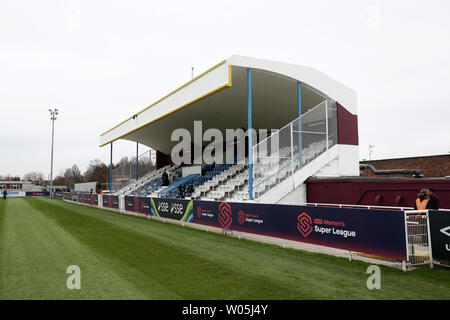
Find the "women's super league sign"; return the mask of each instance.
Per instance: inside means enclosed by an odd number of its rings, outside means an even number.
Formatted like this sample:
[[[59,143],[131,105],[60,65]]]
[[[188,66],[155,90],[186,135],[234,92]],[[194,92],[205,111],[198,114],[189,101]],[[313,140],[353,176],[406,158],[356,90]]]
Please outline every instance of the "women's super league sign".
[[[205,201],[194,201],[194,223],[202,224],[230,230],[267,235],[286,239],[376,255],[401,260],[406,260],[406,243],[404,221],[404,213],[400,211],[377,210],[299,206],[272,204],[238,203]]]
[[[405,229],[405,215],[403,211],[321,207],[314,207],[290,205],[249,203],[205,201],[174,199],[168,199],[125,196],[124,200],[125,210],[165,218],[211,226],[224,229],[270,236],[302,242],[330,247],[400,260],[407,260]],[[112,195],[103,195],[103,207],[117,209],[119,205],[119,197]],[[96,201],[88,194],[76,194],[77,200],[72,194],[72,200],[91,204]],[[441,223],[436,214],[433,225],[438,226],[446,224],[448,218],[444,217],[446,221]],[[450,241],[445,237],[445,245],[438,248],[450,248]],[[450,227],[443,236],[450,237]],[[443,233],[434,230],[434,234]],[[433,228],[437,229],[444,229],[440,227]]]

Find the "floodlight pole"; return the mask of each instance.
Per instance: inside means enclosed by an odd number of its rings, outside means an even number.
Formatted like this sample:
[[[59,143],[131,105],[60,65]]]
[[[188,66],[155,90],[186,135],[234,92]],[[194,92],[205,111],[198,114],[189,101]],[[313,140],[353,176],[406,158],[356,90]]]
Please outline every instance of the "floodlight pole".
[[[369,160],[371,160],[372,152],[373,154],[373,148],[376,146],[372,145],[369,145]]]
[[[53,196],[53,159],[54,139],[54,121],[57,119],[56,116],[58,113],[58,109],[54,108],[56,109],[49,109],[50,115],[51,113],[52,127],[52,135],[51,154],[51,163],[50,182],[50,198],[54,197]]]

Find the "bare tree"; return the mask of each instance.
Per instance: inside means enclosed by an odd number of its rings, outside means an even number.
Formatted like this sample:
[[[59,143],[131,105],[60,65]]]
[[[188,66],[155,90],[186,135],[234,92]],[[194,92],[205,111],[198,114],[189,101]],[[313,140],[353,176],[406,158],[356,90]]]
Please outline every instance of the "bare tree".
[[[95,160],[90,161],[89,165],[87,169],[84,174],[84,181],[87,182],[93,182],[95,181],[99,183],[105,183],[108,181],[109,173],[109,167],[99,159],[95,159]]]
[[[28,181],[35,182],[35,184],[41,185],[43,180],[44,180],[44,175],[40,172],[30,172],[26,174],[25,174],[23,178],[24,181]]]
[[[76,164],[75,163],[72,167],[65,170],[63,176],[61,176],[59,181],[64,182],[63,185],[65,185],[71,188],[73,187],[75,183],[80,183],[83,179],[83,177],[80,170]]]
[[[74,179],[74,183],[78,183],[83,181],[83,175],[82,175],[80,170],[76,164],[74,164],[71,169],[72,173],[72,178]]]
[[[53,183],[56,186],[67,186],[67,181],[65,177],[60,175],[58,175],[58,176],[54,178]]]

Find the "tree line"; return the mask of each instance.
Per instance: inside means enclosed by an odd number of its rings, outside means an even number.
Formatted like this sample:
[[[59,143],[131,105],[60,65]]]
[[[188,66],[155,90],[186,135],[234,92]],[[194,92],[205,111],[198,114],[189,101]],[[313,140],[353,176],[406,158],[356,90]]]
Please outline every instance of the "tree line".
[[[65,169],[63,174],[57,175],[53,180],[53,186],[66,186],[71,189],[73,189],[75,183],[88,182],[96,181],[101,184],[108,182],[109,176],[109,166],[98,159],[94,160],[91,160],[84,174],[75,163],[71,168]],[[25,174],[22,179],[18,176],[4,175],[0,175],[0,180],[11,181],[27,181],[34,182],[35,185],[42,186],[46,186],[50,183],[43,173],[33,171]]]
[[[74,163],[71,168],[65,169],[63,174],[57,175],[53,180],[53,186],[65,186],[71,189],[73,189],[75,183],[90,182],[97,182],[101,185],[109,183],[110,166],[98,159],[95,159],[90,161],[86,170],[83,174],[78,166]],[[39,186],[47,186],[48,182],[43,173],[34,171],[25,174],[22,180],[20,176],[0,175],[0,180],[11,181],[30,181]],[[127,158],[129,157],[123,157],[117,164],[113,165],[113,170],[120,167],[127,168],[135,165],[136,161],[135,157]],[[139,159],[139,165],[140,169],[147,170],[154,166],[151,160],[146,158]],[[127,169],[125,171],[132,171]]]

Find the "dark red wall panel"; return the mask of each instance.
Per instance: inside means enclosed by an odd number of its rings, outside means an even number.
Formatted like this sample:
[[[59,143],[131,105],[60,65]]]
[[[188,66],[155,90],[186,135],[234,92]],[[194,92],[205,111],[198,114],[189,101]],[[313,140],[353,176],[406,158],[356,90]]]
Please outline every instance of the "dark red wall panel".
[[[353,145],[358,145],[358,130],[357,115],[352,114],[340,104],[336,102],[337,108],[337,116],[338,128],[337,126],[338,134],[338,144]]]
[[[413,207],[419,191],[423,188],[433,187],[440,200],[440,208],[450,209],[450,179],[397,179],[393,180],[389,179],[345,178],[347,179],[311,179],[307,181],[307,203],[314,203],[344,204],[363,205],[385,206],[408,207]]]

